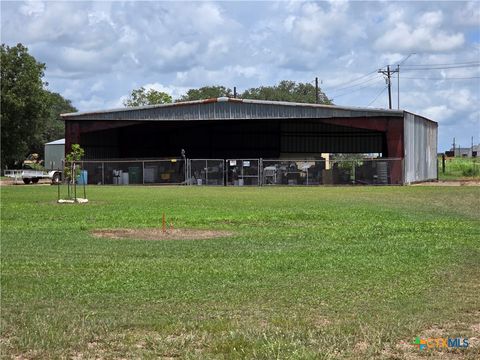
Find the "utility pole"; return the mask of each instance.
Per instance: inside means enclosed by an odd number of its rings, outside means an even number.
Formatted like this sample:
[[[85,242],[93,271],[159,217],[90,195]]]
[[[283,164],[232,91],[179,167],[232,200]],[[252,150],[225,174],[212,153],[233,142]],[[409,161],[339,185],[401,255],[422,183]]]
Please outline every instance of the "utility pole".
[[[233,97],[236,98],[237,98],[237,93],[236,86],[234,86],[234,92]]]
[[[318,77],[316,77],[315,80],[315,90],[316,100],[316,104],[320,103],[319,102],[319,90],[318,81]]]
[[[387,67],[388,89],[389,105],[389,109],[392,109],[391,89],[391,79],[390,68],[388,64]]]
[[[397,75],[397,109],[400,110],[400,74],[399,76],[400,70],[400,66],[401,65],[397,64],[397,71],[396,69]]]
[[[388,88],[389,110],[390,109],[392,109],[391,87],[391,75],[397,72],[399,70],[390,71],[390,67],[391,66],[387,65],[387,69],[386,71],[381,69],[378,70],[378,73],[380,73],[386,76],[386,80]]]

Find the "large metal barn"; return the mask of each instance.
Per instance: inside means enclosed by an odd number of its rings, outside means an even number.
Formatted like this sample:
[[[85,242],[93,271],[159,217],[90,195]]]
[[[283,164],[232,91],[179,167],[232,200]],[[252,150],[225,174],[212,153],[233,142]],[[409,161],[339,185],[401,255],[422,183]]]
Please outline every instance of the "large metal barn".
[[[237,185],[285,184],[290,185],[344,184],[405,184],[437,179],[437,122],[406,111],[226,98],[215,98],[205,100],[159,105],[64,114],[67,153],[75,142],[85,149],[84,167],[89,173],[89,183],[108,184],[182,183],[186,184]],[[361,156],[332,160],[329,154],[365,154],[365,159]]]

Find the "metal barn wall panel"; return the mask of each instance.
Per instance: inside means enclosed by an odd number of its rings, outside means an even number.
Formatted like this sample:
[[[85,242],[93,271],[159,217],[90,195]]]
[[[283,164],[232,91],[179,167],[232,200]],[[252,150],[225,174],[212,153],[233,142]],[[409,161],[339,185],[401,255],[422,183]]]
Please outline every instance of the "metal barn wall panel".
[[[431,180],[437,179],[437,163],[436,159],[437,149],[437,124],[433,122],[411,113],[405,112],[404,119],[404,183],[410,183]]]

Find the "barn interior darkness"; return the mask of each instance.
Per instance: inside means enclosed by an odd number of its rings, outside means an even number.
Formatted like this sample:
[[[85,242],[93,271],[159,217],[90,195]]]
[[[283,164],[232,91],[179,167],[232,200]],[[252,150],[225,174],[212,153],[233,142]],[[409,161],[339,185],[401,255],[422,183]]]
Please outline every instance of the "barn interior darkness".
[[[278,158],[290,154],[315,154],[319,157],[321,153],[381,153],[388,157],[385,132],[329,124],[318,120],[300,119],[270,120],[189,121],[178,121],[162,122],[148,121],[133,125],[81,134],[81,143],[86,151],[86,159],[107,159],[120,158],[124,159],[143,158],[180,158],[181,149],[185,149],[187,158]]]

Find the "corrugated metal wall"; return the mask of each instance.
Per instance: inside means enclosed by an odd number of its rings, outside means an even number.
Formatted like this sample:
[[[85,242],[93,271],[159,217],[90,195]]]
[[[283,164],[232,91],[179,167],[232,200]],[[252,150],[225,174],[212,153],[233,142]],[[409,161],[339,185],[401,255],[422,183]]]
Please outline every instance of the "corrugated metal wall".
[[[360,109],[352,109],[330,106],[323,106],[307,104],[300,104],[294,105],[286,103],[269,104],[238,102],[213,102],[209,103],[176,104],[157,106],[149,106],[141,108],[127,108],[123,110],[117,110],[72,114],[62,116],[67,120],[71,119],[82,120],[139,120],[160,121],[203,120],[228,120],[251,119],[274,119],[299,118],[308,119],[317,118],[348,117],[391,116],[401,116],[401,112],[396,110]]]
[[[437,124],[433,122],[411,113],[405,112],[404,115],[404,183],[409,183],[421,181],[434,180],[437,178],[437,134],[438,128]]]

